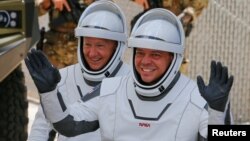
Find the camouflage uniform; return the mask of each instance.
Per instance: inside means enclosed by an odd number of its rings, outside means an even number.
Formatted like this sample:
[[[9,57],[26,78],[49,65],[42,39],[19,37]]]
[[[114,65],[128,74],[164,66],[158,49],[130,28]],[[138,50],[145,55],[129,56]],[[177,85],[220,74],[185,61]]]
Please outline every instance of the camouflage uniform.
[[[77,24],[72,17],[69,12],[63,11],[59,11],[53,8],[53,6],[52,6],[48,9],[44,9],[39,4],[39,11],[40,15],[44,14],[48,12],[49,12],[49,24],[50,30],[45,33],[44,38],[44,43],[42,49],[43,51],[47,56],[51,63],[59,69],[67,66],[70,65],[77,63],[77,38],[75,38],[74,34],[74,30]],[[81,0],[79,0],[79,2],[84,2]],[[86,7],[87,5],[83,6]]]
[[[185,8],[190,7],[194,8],[195,14],[194,16],[196,17],[200,15],[203,9],[207,7],[208,5],[208,0],[163,0],[163,7],[170,10],[171,11],[177,15],[179,15],[183,12]]]
[[[68,22],[59,26],[59,28],[52,28],[47,32],[45,34],[45,42],[43,47],[43,51],[47,56],[52,64],[58,68],[62,68],[69,65],[77,63],[77,40],[74,35],[74,30],[76,26],[77,25],[73,22]],[[63,30],[59,30],[60,28],[65,29]]]

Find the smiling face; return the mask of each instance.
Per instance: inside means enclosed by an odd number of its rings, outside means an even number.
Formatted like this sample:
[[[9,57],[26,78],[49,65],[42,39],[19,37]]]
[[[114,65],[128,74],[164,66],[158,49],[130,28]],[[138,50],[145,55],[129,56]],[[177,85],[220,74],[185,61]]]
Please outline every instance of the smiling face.
[[[147,49],[137,48],[135,54],[135,59],[134,61],[135,67],[140,76],[142,81],[147,84],[153,84],[157,82],[166,71],[169,67],[172,61],[173,57],[173,56],[171,53],[157,50]]]
[[[117,46],[117,42],[112,40],[98,38],[88,37],[84,37],[83,40],[83,51],[84,57],[88,65],[91,70],[96,71],[100,70],[105,67],[108,62],[112,57],[114,52],[115,52]]]

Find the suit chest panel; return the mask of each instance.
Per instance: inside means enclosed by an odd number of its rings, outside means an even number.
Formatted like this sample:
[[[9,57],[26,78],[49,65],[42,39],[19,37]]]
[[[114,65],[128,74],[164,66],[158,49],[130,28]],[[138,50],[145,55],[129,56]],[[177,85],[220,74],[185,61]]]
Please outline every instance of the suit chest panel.
[[[189,91],[185,90],[180,93],[178,97],[170,97],[171,100],[175,99],[173,103],[170,103],[170,100],[167,98],[162,100],[159,105],[165,104],[159,108],[156,107],[155,102],[145,102],[140,103],[138,99],[132,102],[135,107],[131,109],[131,104],[127,95],[128,90],[124,87],[118,91],[116,97],[116,109],[114,117],[115,122],[114,125],[114,140],[125,141],[129,140],[130,141],[146,140],[169,141],[191,141],[196,138],[198,133],[198,129],[197,120],[199,120],[199,116],[200,110],[197,110],[190,102],[190,96]],[[169,102],[170,105],[165,112],[162,112]],[[136,95],[133,90],[128,93],[133,93],[132,95]],[[186,130],[191,128],[195,130]],[[137,114],[135,117],[135,113]],[[163,114],[160,116],[158,115]]]
[[[87,85],[82,76],[82,74],[79,68],[78,67],[80,66],[77,66],[73,67],[69,67],[67,73],[67,77],[64,84],[59,88],[60,93],[63,95],[63,98],[66,103],[73,103],[78,100],[83,96],[84,96],[89,92],[93,90],[93,87],[88,85]]]

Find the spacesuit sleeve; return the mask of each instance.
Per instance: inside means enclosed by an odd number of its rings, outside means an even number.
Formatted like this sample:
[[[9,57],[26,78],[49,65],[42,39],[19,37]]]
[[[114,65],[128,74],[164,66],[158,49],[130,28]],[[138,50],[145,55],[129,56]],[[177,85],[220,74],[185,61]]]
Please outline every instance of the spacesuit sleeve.
[[[47,93],[45,93],[41,94],[41,101],[46,118],[51,122],[56,130],[61,134],[67,137],[71,137],[85,133],[94,131],[98,129],[99,128],[99,124],[97,116],[98,114],[99,100],[99,96],[95,97],[91,99],[84,103],[81,99],[74,103],[74,104],[66,106],[58,89],[55,90]]]
[[[217,111],[213,109],[208,106],[206,109],[205,107],[201,115],[200,121],[200,125],[198,137],[198,141],[207,141],[208,125],[223,125],[228,123],[228,122],[232,123],[232,116],[230,111],[230,107],[227,107],[227,110],[224,112]],[[230,121],[227,121],[228,118],[230,118]]]
[[[198,141],[206,141],[207,139],[208,124],[208,113],[207,109],[204,108],[201,114],[200,119],[199,130],[198,137]]]
[[[208,125],[212,125],[216,124],[217,125],[221,125],[225,124],[225,118],[226,112],[222,112],[214,110],[213,109],[208,107],[208,110],[204,109],[201,116],[200,125],[198,136],[198,141],[207,141]]]
[[[51,126],[50,125],[45,118],[43,111],[40,105],[36,114],[35,119],[32,125],[30,133],[28,139],[28,141],[48,141],[49,135],[49,134],[52,130]]]
[[[220,124],[224,124],[224,113],[219,111],[214,110],[211,108],[208,109],[209,113],[209,118],[208,123],[209,125]]]
[[[233,119],[230,106],[230,102],[228,101],[226,105],[225,111],[223,112],[215,110],[208,106],[208,111],[209,115],[208,124],[211,125],[226,125],[224,124],[228,125],[233,124]]]

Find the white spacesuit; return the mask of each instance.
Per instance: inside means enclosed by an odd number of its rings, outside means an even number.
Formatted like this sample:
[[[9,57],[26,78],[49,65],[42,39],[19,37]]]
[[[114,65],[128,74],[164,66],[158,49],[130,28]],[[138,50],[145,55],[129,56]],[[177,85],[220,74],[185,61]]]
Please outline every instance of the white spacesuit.
[[[56,100],[59,94],[58,89],[45,92],[40,94],[44,110],[48,119],[52,122],[55,129],[66,136],[71,136],[76,134],[80,134],[95,130],[98,127],[100,127],[102,141],[191,141],[206,140],[208,124],[224,124],[225,106],[221,112],[216,109],[222,105],[214,102],[222,100],[218,99],[211,102],[205,95],[210,94],[213,98],[218,96],[213,93],[217,93],[221,96],[223,94],[214,87],[208,87],[205,91],[198,81],[198,87],[195,82],[183,75],[178,71],[182,61],[184,49],[184,34],[182,25],[176,16],[169,11],[162,9],[152,9],[143,15],[135,24],[128,42],[133,51],[132,61],[133,75],[103,79],[101,86],[92,93],[101,93],[86,102],[82,99],[71,105],[64,106],[64,102]],[[146,49],[151,49],[154,51],[159,50],[163,52],[171,52],[173,56],[172,61],[168,68],[158,80],[152,84],[145,83],[140,77],[134,62],[136,49]],[[232,85],[233,79],[228,80],[228,76],[224,75],[225,82],[230,82],[226,96],[228,94]],[[212,76],[211,81],[215,83],[224,81],[214,80]],[[35,74],[38,74],[33,70],[33,78],[37,80]],[[216,71],[225,69],[214,69]],[[221,74],[222,71],[214,73]],[[216,66],[221,68],[221,65]],[[210,108],[215,106],[215,109]]]
[[[58,85],[58,90],[61,95],[59,99],[65,101],[65,106],[69,105],[81,98],[87,101],[93,96],[86,96],[86,94],[92,91],[94,87],[98,85],[104,78],[109,77],[126,75],[129,73],[129,69],[128,65],[122,62],[121,58],[124,52],[125,46],[126,48],[127,32],[126,22],[122,12],[117,5],[111,2],[103,2],[99,1],[101,2],[96,2],[89,6],[82,15],[79,21],[78,25],[76,29],[76,35],[79,39],[78,50],[78,63],[62,69],[61,68],[60,73],[62,78]],[[119,41],[115,52],[107,65],[102,69],[98,71],[92,71],[86,67],[86,63],[83,56],[82,51],[82,38],[86,36],[89,37],[93,37],[114,40]],[[36,115],[35,120],[32,126],[31,132],[28,139],[30,141],[47,141],[49,137],[49,134],[52,129],[49,125],[40,106]],[[69,138],[59,135],[58,140],[63,141],[67,140],[78,141],[87,140],[96,141],[100,140],[99,129],[95,132],[91,133]]]

